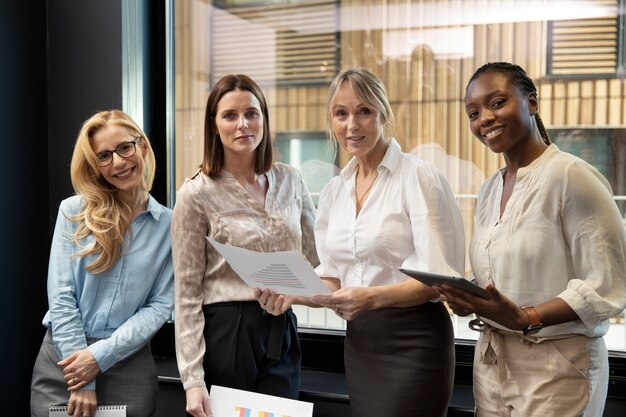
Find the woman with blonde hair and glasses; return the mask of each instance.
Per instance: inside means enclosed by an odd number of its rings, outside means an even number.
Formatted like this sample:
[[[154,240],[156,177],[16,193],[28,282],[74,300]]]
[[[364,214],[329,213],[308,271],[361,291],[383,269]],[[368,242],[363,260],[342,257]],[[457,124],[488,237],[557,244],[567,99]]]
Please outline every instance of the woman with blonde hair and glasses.
[[[157,371],[149,344],[150,339],[171,315],[174,299],[173,272],[169,234],[171,211],[157,202],[150,194],[155,172],[155,159],[149,140],[137,124],[126,114],[118,110],[98,112],[84,123],[77,139],[71,163],[71,179],[76,195],[61,201],[52,243],[48,274],[48,295],[49,309],[42,321],[47,331],[34,367],[31,389],[31,417],[47,417],[50,405],[68,404],[68,414],[74,417],[87,417],[95,415],[97,405],[127,404],[127,416],[150,416],[154,414],[158,391]]]

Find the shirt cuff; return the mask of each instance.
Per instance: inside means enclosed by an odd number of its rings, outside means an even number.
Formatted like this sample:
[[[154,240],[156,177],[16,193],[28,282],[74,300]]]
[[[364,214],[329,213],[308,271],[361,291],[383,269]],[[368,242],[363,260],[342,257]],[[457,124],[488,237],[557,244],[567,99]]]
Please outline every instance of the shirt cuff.
[[[88,346],[88,350],[92,353],[100,369],[101,373],[105,372],[112,367],[115,363],[115,358],[111,355],[109,351],[110,349],[107,345],[106,340],[100,340]]]
[[[204,380],[192,380],[183,384],[183,387],[185,391],[192,388],[199,387],[206,387],[206,384]]]
[[[557,296],[569,305],[572,310],[576,313],[583,324],[589,331],[593,331],[596,327],[601,324],[601,321],[591,305],[591,304],[586,301],[576,289],[568,288]]]
[[[96,384],[95,379],[94,379],[81,388],[80,391],[95,391],[96,389]]]

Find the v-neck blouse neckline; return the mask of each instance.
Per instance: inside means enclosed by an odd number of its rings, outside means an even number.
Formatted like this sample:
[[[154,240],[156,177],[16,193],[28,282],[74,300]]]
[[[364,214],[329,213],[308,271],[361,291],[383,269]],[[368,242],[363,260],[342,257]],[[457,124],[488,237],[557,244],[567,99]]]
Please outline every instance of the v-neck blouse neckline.
[[[267,185],[267,189],[265,193],[265,205],[261,204],[237,179],[233,174],[228,171],[224,170],[221,171],[220,176],[230,181],[234,181],[236,185],[235,189],[237,189],[239,194],[243,196],[247,201],[261,209],[267,213],[269,213],[271,207],[273,202],[273,194],[272,194],[274,178],[271,167],[264,175],[268,183]]]

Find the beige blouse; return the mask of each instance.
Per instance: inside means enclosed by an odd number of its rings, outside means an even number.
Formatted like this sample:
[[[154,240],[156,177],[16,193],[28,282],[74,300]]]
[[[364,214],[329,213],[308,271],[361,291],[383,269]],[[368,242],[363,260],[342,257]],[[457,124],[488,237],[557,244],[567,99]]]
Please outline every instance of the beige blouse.
[[[205,385],[202,363],[205,350],[203,305],[221,302],[254,300],[253,289],[246,284],[207,241],[206,235],[222,243],[262,252],[300,250],[314,268],[319,263],[315,247],[313,231],[315,216],[315,208],[307,188],[299,172],[295,168],[276,162],[266,174],[269,184],[264,207],[248,193],[230,173],[223,171],[219,177],[213,179],[200,172],[185,181],[178,192],[172,218],[171,233],[176,292],[175,307],[175,325],[177,361],[184,389]]]
[[[609,327],[609,318],[623,311],[626,305],[626,230],[608,182],[595,168],[577,157],[561,151],[553,143],[531,164],[518,170],[513,192],[501,217],[500,208],[503,186],[502,171],[496,172],[481,188],[476,209],[474,235],[470,247],[471,266],[478,283],[483,287],[491,280],[501,292],[520,306],[538,304],[557,297],[565,301],[579,316],[579,320],[548,327],[540,331],[537,337],[576,334],[597,337],[605,335]],[[493,326],[502,327],[496,323],[490,322]]]

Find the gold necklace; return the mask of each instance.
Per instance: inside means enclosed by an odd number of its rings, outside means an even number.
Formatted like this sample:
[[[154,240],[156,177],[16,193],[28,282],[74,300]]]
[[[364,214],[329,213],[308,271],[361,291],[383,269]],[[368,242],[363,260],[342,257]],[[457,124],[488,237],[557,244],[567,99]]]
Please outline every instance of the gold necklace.
[[[358,177],[359,170],[360,168],[360,164],[357,168],[355,180],[355,195],[357,203],[357,205],[361,206],[363,201],[370,191],[377,177],[378,173],[376,171],[376,175],[370,183],[366,190],[361,196],[360,199],[357,194],[356,180]]]

